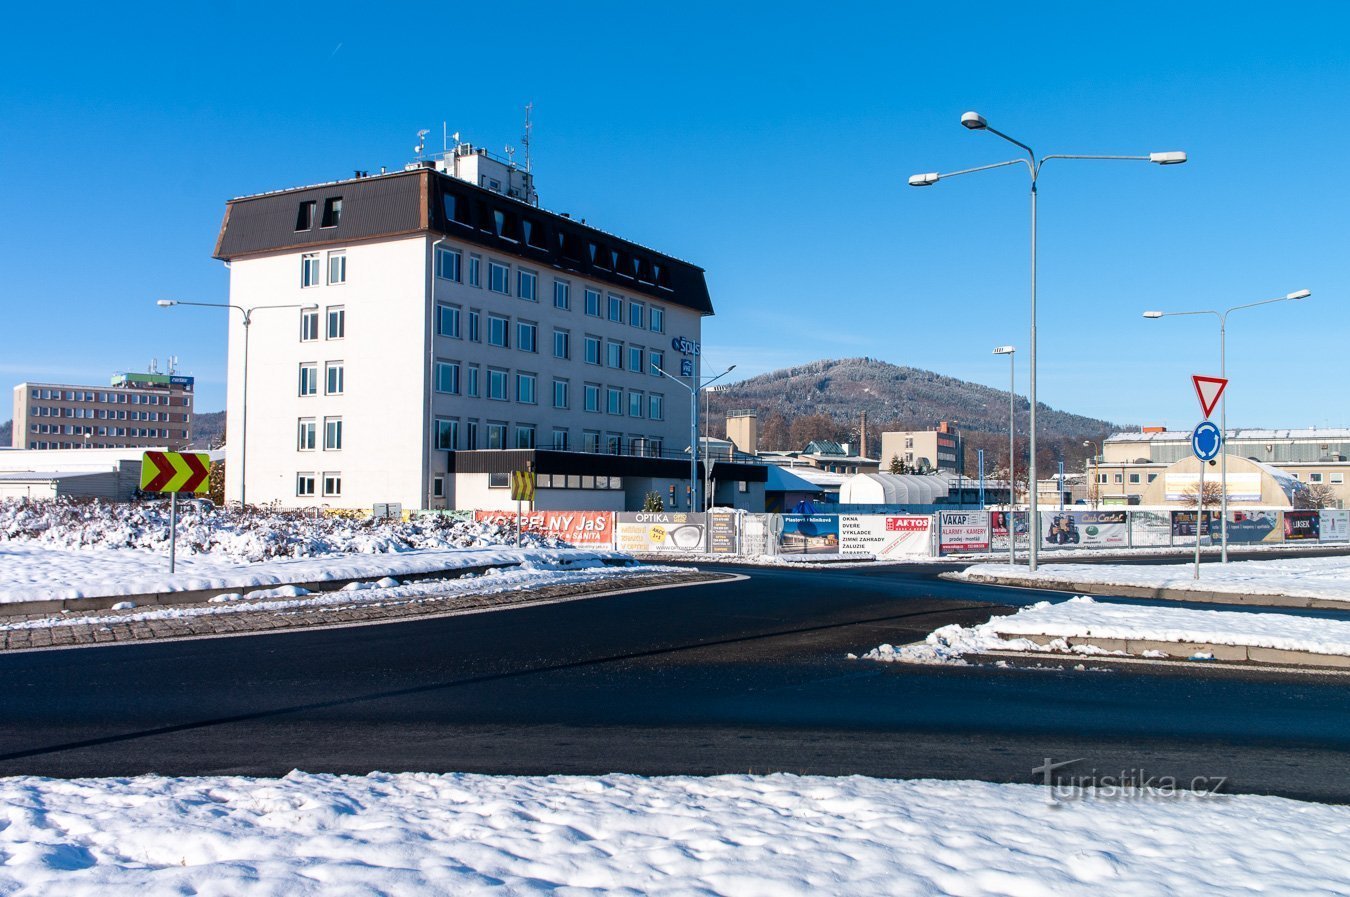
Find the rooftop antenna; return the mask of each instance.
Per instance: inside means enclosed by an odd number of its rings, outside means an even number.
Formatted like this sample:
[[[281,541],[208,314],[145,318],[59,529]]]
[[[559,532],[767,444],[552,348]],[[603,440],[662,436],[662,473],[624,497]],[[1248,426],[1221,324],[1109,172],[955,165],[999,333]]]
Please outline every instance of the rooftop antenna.
[[[420,159],[424,151],[425,145],[425,139],[430,130],[422,129],[417,132],[418,142],[414,148],[414,152],[417,156]]]
[[[508,158],[509,165],[513,168],[515,167],[514,156],[516,150],[513,146],[507,145],[504,150],[505,154]]]
[[[532,173],[531,163],[530,148],[532,127],[531,116],[533,106],[532,102],[526,104],[525,109],[525,125],[524,134],[521,140],[525,155],[525,169],[526,173]]]
[[[447,122],[443,120],[443,154],[449,152],[448,126]]]
[[[176,355],[170,355],[167,359],[167,375],[173,375],[176,371],[179,360]]]

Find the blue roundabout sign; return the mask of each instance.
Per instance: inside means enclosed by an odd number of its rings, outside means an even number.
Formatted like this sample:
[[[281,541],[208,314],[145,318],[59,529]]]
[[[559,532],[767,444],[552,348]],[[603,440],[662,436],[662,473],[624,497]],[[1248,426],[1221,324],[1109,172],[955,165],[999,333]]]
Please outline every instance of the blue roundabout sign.
[[[1202,461],[1211,461],[1219,455],[1223,440],[1222,432],[1212,421],[1206,420],[1196,426],[1191,437],[1191,445],[1195,456]]]

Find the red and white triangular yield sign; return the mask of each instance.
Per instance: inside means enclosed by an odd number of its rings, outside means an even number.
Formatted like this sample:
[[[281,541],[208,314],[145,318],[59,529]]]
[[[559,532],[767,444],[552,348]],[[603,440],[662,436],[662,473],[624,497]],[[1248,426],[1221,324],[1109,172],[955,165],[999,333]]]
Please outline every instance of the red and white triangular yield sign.
[[[1205,418],[1209,418],[1217,405],[1229,381],[1225,378],[1219,378],[1200,375],[1193,375],[1192,380]]]

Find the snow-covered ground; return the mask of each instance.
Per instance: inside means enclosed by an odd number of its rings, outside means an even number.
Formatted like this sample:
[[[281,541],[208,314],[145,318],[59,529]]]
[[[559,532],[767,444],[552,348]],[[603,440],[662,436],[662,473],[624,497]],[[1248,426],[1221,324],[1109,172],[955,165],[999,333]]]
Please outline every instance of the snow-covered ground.
[[[1117,639],[1268,648],[1350,657],[1350,622],[1284,614],[1197,610],[1101,602],[1082,595],[1063,602],[1042,602],[972,627],[949,625],[932,632],[923,643],[900,646],[885,644],[863,655],[864,659],[916,663],[963,663],[962,656],[993,651],[1068,652],[1099,655],[1106,652],[1089,645],[1068,646],[1067,638]],[[1041,645],[1026,637],[1039,635],[1050,636],[1052,641]]]
[[[1072,582],[1086,587],[1122,585],[1234,594],[1276,595],[1350,601],[1350,556],[1279,558],[1231,562],[1225,565],[1210,559],[1202,561],[1200,580],[1194,579],[1194,566],[1185,564],[1112,565],[1108,564],[1042,564],[1033,574],[1026,566],[1001,564],[977,564],[951,576],[968,579],[984,576],[994,576],[1033,586],[1047,582]]]
[[[1344,846],[1350,835],[1350,809],[1269,797],[1090,791],[1050,795],[1044,786],[779,775],[657,778],[611,775],[600,777],[494,777],[473,775],[387,774],[353,777],[293,773],[284,778],[0,779],[0,894],[30,897],[110,897],[166,894],[247,895],[712,895],[781,897],[833,895],[1016,895],[1123,894],[1148,895],[1342,895],[1350,891]]]

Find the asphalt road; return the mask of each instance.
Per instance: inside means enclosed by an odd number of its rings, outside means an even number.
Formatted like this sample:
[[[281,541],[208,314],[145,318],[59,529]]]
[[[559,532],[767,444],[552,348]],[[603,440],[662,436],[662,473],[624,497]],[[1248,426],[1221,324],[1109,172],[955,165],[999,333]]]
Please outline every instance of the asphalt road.
[[[1045,596],[1030,590],[998,590],[934,579],[931,567],[825,571],[757,570],[746,581],[630,594],[477,615],[305,632],[0,655],[0,775],[282,774],[294,768],[315,772],[460,771],[527,774],[629,772],[646,774],[772,772],[961,778],[1029,782],[1043,761],[1084,759],[1067,773],[1223,778],[1227,789],[1350,803],[1350,678],[1225,674],[1201,667],[1184,674],[905,666],[846,660],[881,643],[915,641],[942,624],[976,622]]]

